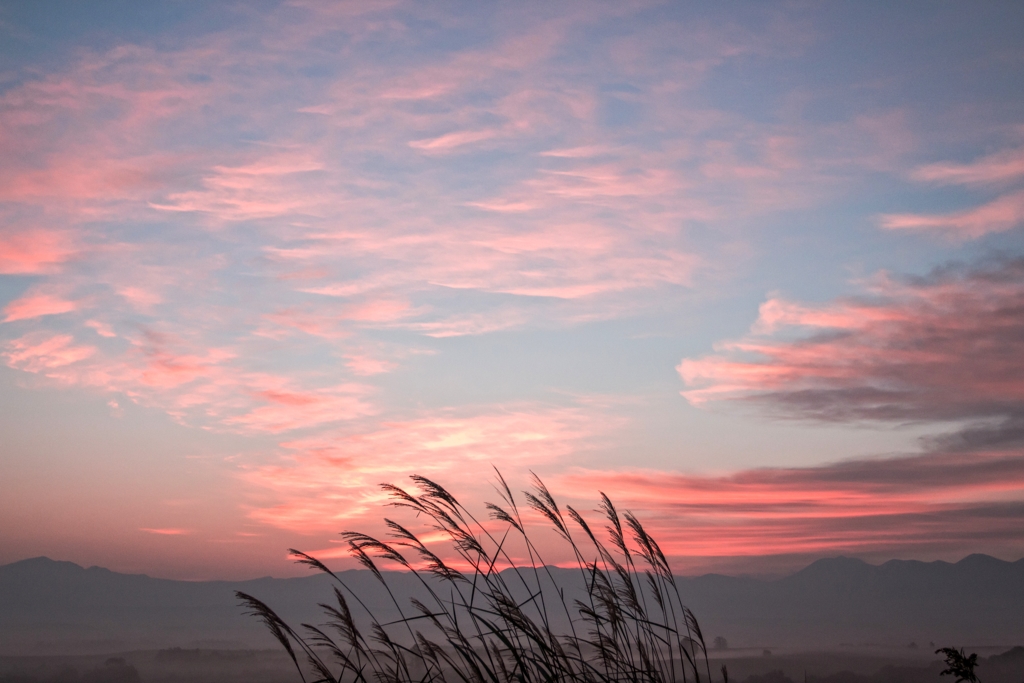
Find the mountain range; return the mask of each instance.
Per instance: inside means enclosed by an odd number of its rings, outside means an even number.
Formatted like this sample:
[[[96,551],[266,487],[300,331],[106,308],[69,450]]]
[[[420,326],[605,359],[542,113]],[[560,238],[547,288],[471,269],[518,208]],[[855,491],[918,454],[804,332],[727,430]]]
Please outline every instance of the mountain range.
[[[1024,644],[1024,559],[1012,563],[983,555],[971,555],[956,563],[894,560],[878,566],[843,557],[818,560],[792,575],[774,580],[710,575],[677,579],[684,600],[697,616],[709,645],[719,636],[732,648],[820,649],[865,648],[1006,647]],[[239,648],[275,647],[274,641],[257,620],[244,614],[233,592],[240,590],[260,598],[293,624],[324,622],[316,603],[330,600],[329,577],[322,575],[284,579],[265,578],[245,581],[180,581],[125,574],[41,557],[0,566],[0,655],[77,654],[176,647]],[[341,579],[387,619],[390,612],[385,594],[369,570],[340,571]],[[385,572],[400,602],[417,594],[417,585],[407,573]],[[579,571],[550,568],[557,582],[572,591],[580,585]]]

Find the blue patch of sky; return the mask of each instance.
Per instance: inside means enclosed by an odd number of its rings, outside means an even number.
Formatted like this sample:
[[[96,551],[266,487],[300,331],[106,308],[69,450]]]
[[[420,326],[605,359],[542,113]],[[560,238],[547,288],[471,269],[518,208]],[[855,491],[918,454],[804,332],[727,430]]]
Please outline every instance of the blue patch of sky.
[[[631,101],[618,97],[604,97],[602,103],[600,121],[603,125],[615,128],[641,125],[644,118],[643,113],[644,109],[640,102]]]
[[[949,3],[831,3],[824,7],[789,12],[792,16],[811,20],[810,41],[797,52],[746,56],[725,61],[700,88],[713,103],[759,122],[776,121],[785,96],[800,91],[809,97],[800,114],[810,122],[825,123],[846,120],[855,113],[896,108],[912,103],[914,108],[934,111],[981,99],[1000,103],[1019,115],[1024,53],[1019,27],[1024,25],[1024,4],[996,3],[953,9]]]
[[[44,2],[7,2],[0,6],[0,47],[6,67],[10,69],[30,69],[34,72],[57,71],[83,49],[102,52],[127,43],[150,45],[162,43],[175,44],[236,25],[241,16],[235,3],[199,2],[188,0],[163,0],[159,2],[137,2],[133,0],[48,0]],[[248,2],[248,11],[264,11],[277,3],[261,2]]]
[[[39,280],[39,276],[27,275],[6,275],[0,276],[0,310],[10,302],[18,298],[23,294],[34,284]]]

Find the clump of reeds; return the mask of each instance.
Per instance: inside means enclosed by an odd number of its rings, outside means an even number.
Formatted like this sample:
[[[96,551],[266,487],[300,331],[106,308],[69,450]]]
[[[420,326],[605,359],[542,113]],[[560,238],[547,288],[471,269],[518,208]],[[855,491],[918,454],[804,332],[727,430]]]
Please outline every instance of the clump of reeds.
[[[446,562],[407,528],[385,518],[391,540],[386,542],[358,532],[344,532],[351,553],[384,587],[400,618],[382,624],[360,595],[316,558],[292,549],[297,561],[330,575],[336,582],[333,604],[320,604],[329,620],[324,626],[302,625],[302,636],[259,599],[240,592],[236,594],[251,613],[261,619],[288,653],[305,682],[303,659],[317,682],[396,683],[430,682],[497,683],[669,682],[710,680],[705,644],[695,617],[683,603],[664,553],[631,513],[620,514],[606,495],[601,494],[600,510],[606,518],[610,546],[605,544],[577,511],[567,505],[564,514],[544,484],[534,476],[532,492],[524,492],[527,506],[542,515],[574,553],[584,586],[580,599],[569,600],[529,536],[516,500],[499,472],[497,488],[504,504],[485,504],[500,529],[488,528],[441,486],[421,476],[411,477],[421,490],[414,494],[393,485],[383,485],[395,506],[412,509],[449,540],[459,560]],[[394,563],[415,576],[427,600],[413,599],[403,608],[374,558]],[[356,606],[369,622],[369,632],[360,631],[351,606]],[[509,549],[516,542],[529,561],[516,564]],[[586,538],[581,546],[574,538],[574,532]]]
[[[944,654],[947,669],[940,672],[940,676],[950,675],[955,677],[957,683],[979,683],[977,676],[974,671],[978,664],[978,657],[976,653],[966,656],[964,650],[946,647],[935,650],[935,654]]]

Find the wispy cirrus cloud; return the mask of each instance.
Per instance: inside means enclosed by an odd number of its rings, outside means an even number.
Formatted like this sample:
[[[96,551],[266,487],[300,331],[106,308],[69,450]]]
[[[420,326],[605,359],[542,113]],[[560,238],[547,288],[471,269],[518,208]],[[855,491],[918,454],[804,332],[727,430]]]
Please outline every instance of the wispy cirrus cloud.
[[[475,131],[458,131],[446,134],[433,138],[429,138],[410,142],[409,146],[425,152],[443,153],[466,145],[491,139],[498,135],[497,131],[489,130],[479,130]]]
[[[77,343],[71,335],[51,335],[33,334],[13,340],[7,343],[2,356],[10,367],[33,373],[64,376],[66,371],[62,369],[92,357],[97,351],[96,347]]]
[[[57,315],[77,310],[78,303],[45,293],[31,293],[11,302],[4,307],[3,312],[5,316],[3,322],[10,322],[35,318],[50,315]]]
[[[78,250],[74,233],[68,230],[29,228],[17,227],[0,233],[0,275],[41,275],[55,272],[63,263],[74,257]]]
[[[274,433],[279,433],[312,426],[339,422],[373,414],[378,411],[363,398],[368,391],[366,386],[352,383],[316,390],[289,390],[286,383],[275,377],[260,378],[260,386],[256,391],[256,396],[261,400],[261,404],[240,415],[224,419],[225,424],[242,426],[249,429]]]
[[[1024,224],[1024,190],[1019,189],[998,195],[993,199],[973,208],[951,213],[904,213],[886,214],[879,217],[881,227],[892,230],[932,231],[958,239],[975,239],[991,233],[1005,232]],[[985,188],[1004,188],[1024,181],[1024,149],[1011,149],[998,152],[969,163],[941,162],[919,166],[911,174],[911,179],[935,185],[956,185]]]
[[[813,467],[752,469],[719,476],[621,470],[610,472],[581,470],[566,474],[558,484],[567,490],[603,490],[620,506],[640,514],[648,528],[682,571],[695,571],[716,565],[742,569],[744,556],[791,555],[794,568],[809,558],[839,553],[865,557],[960,557],[972,551],[1014,556],[1024,551],[1024,500],[1024,463],[1018,443],[1015,448],[936,452],[911,456],[855,460]]]
[[[78,343],[73,335],[33,332],[8,342],[0,355],[9,366],[37,376],[50,384],[85,388],[127,397],[138,404],[161,409],[183,424],[220,431],[248,434],[280,433],[361,418],[378,412],[369,397],[372,388],[355,382],[337,383],[320,373],[277,373],[248,371],[239,365],[239,352],[232,348],[196,348],[174,335],[149,332],[136,336],[110,338],[97,332],[92,344]]]
[[[370,376],[389,372],[397,367],[396,363],[369,355],[357,353],[345,355],[346,364],[356,375],[363,376]]]
[[[987,203],[969,210],[945,214],[915,214],[911,213],[887,214],[880,218],[880,223],[883,228],[893,230],[924,231],[933,231],[947,234],[958,239],[974,239],[988,234],[1008,231],[1024,223],[1024,190],[1014,193],[1003,195]]]
[[[162,536],[183,536],[191,534],[189,530],[178,528],[150,528],[140,527],[139,530],[146,533]]]
[[[656,292],[691,287],[703,261],[685,237],[689,224],[730,219],[730,211],[784,206],[792,189],[829,170],[800,166],[802,152],[785,130],[755,130],[742,118],[703,107],[679,109],[681,95],[701,82],[715,65],[771,49],[762,36],[732,28],[718,33],[703,25],[693,30],[702,47],[700,56],[638,44],[615,49],[599,66],[563,67],[555,57],[587,27],[632,11],[614,7],[535,19],[513,13],[505,33],[485,46],[434,52],[428,59],[397,56],[393,62],[366,59],[315,81],[274,75],[301,68],[311,37],[366,31],[387,40],[402,24],[378,20],[396,7],[373,8],[345,18],[306,7],[278,17],[256,50],[245,39],[255,27],[219,32],[168,50],[126,45],[101,53],[85,54],[64,72],[27,80],[0,97],[5,157],[20,160],[4,167],[2,200],[24,208],[46,207],[49,222],[73,225],[101,218],[119,224],[117,246],[157,256],[164,266],[166,282],[111,271],[112,260],[90,256],[78,273],[133,282],[116,287],[132,313],[174,315],[167,285],[196,252],[209,256],[202,277],[213,287],[230,288],[251,276],[276,279],[258,334],[281,334],[285,313],[321,306],[306,294],[322,293],[351,299],[340,317],[363,327],[402,328],[427,335],[480,334],[513,327],[559,324],[634,313]],[[602,122],[602,108],[617,103],[645,110],[670,139],[638,146],[627,131]],[[23,251],[6,269],[46,270],[71,258],[41,232]],[[352,329],[339,329],[334,311],[291,321],[342,346]],[[424,165],[423,152],[472,154],[479,144],[519,159],[513,166],[484,158],[461,159],[469,176],[440,155]],[[691,76],[670,85],[644,74],[644,68],[667,59]],[[452,311],[452,291],[493,296],[469,313]],[[93,232],[92,254],[102,254],[112,233]],[[637,85],[608,89],[604,82],[616,73]],[[509,306],[506,295],[543,302]],[[667,31],[657,39],[676,46],[678,35]],[[735,145],[727,131],[742,131],[743,145]],[[166,232],[131,228],[141,224],[165,226]],[[181,132],[208,130],[202,141]]]
[[[1024,178],[1024,148],[999,151],[969,163],[939,162],[920,166],[911,173],[912,178],[919,181],[945,185],[995,185],[1014,181]]]

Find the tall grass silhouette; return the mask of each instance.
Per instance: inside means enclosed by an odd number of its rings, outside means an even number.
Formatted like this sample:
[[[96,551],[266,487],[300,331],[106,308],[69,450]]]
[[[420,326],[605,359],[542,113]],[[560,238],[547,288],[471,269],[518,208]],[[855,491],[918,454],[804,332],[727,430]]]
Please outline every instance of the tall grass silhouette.
[[[421,476],[411,477],[420,491],[414,494],[393,485],[382,485],[395,507],[408,508],[427,521],[431,534],[442,534],[459,560],[445,561],[406,527],[385,518],[390,539],[386,542],[359,532],[342,533],[350,552],[381,584],[399,617],[383,623],[364,599],[318,559],[292,549],[295,559],[334,578],[333,604],[320,604],[328,621],[323,626],[301,624],[301,635],[258,598],[240,592],[236,594],[249,613],[261,619],[291,657],[302,680],[366,683],[591,683],[669,683],[710,680],[706,648],[696,617],[683,603],[665,554],[632,513],[619,513],[609,498],[601,493],[600,511],[606,520],[607,545],[577,511],[566,505],[564,513],[542,481],[534,475],[532,491],[524,492],[526,507],[540,514],[570,548],[580,573],[579,599],[570,598],[528,534],[519,504],[499,471],[497,489],[503,504],[485,503],[493,524],[486,526],[443,487]],[[396,564],[414,576],[425,600],[413,597],[403,606],[375,559]],[[515,545],[528,560],[516,563],[509,548]],[[356,625],[359,621],[370,624],[366,632]]]
[[[978,665],[978,656],[975,652],[969,656],[965,656],[963,648],[958,650],[950,647],[936,649],[935,654],[944,654],[946,669],[940,672],[940,676],[950,675],[955,677],[957,683],[980,683],[974,670]]]

